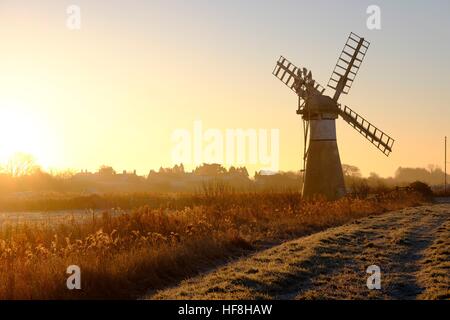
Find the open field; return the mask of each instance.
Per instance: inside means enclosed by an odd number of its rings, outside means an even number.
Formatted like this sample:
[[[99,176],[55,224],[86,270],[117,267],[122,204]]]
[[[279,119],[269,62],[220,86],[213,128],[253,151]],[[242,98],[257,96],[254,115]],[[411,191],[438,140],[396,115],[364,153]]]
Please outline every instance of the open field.
[[[227,265],[205,275],[184,281],[178,286],[146,297],[150,299],[450,299],[450,278],[448,274],[450,267],[450,204],[438,204],[405,209],[380,215],[369,216],[345,225],[287,242]],[[366,268],[371,265],[378,265],[381,269],[381,290],[369,290],[366,285],[367,276]]]
[[[70,216],[57,222],[29,222],[19,223],[3,221],[0,228],[0,299],[16,299],[139,298],[147,292],[167,287],[229,261],[281,243],[287,240],[293,239],[347,223],[359,218],[408,207],[420,205],[425,200],[418,194],[413,192],[395,191],[369,199],[345,198],[335,202],[314,201],[301,202],[297,193],[216,194],[200,197],[194,195],[190,204],[188,196],[182,200],[186,206],[181,209],[169,202],[156,208],[145,206],[120,214],[114,214],[108,211],[95,215],[89,215],[89,219],[76,219]],[[66,286],[66,268],[71,265],[79,265],[82,272],[82,290],[69,291]]]

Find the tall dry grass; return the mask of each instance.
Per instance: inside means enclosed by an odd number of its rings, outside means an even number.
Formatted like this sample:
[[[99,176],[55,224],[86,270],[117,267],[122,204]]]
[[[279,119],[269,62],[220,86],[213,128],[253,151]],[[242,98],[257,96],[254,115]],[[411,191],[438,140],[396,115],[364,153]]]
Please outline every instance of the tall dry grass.
[[[229,194],[207,194],[200,205],[188,206],[182,209],[140,207],[129,214],[113,215],[105,211],[102,216],[78,220],[71,219],[56,223],[4,223],[0,230],[0,299],[20,299],[135,298],[149,290],[161,288],[226,260],[249,252],[264,243],[276,242],[343,224],[356,218],[419,204],[422,198],[416,193],[397,192],[366,200],[345,198],[335,202],[314,201],[310,202],[301,202],[297,193]],[[68,290],[66,286],[66,268],[70,265],[79,265],[82,273],[82,290]]]

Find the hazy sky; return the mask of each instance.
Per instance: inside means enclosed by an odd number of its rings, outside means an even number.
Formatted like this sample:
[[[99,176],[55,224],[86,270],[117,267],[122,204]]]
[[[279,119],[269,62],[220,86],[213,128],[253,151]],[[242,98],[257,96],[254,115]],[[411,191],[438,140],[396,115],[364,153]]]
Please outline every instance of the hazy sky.
[[[301,120],[296,114],[296,95],[270,74],[279,55],[284,55],[297,65],[312,69],[315,79],[325,86],[349,32],[353,31],[371,41],[371,46],[349,95],[339,99],[396,139],[393,153],[387,158],[342,120],[338,120],[338,141],[342,162],[359,166],[365,175],[374,170],[385,176],[392,175],[398,166],[443,165],[443,137],[450,134],[450,1],[263,1],[259,0],[219,1],[111,1],[45,1],[0,0],[0,163],[17,151],[32,153],[45,168],[95,169],[105,163],[121,171],[134,169],[143,174],[152,168],[171,165],[172,133],[179,128],[192,129],[194,120],[200,120],[205,128],[280,129],[280,169],[299,170],[302,149]],[[71,31],[66,26],[66,9],[71,3],[81,7],[81,31]],[[366,9],[371,3],[381,7],[381,30],[368,30]]]

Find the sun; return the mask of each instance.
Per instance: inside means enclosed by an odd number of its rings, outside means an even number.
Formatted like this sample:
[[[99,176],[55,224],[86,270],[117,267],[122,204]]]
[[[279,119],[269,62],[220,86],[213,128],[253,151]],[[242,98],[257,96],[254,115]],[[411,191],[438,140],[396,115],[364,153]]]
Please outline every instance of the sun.
[[[35,112],[28,105],[15,101],[0,101],[0,163],[3,164],[8,161],[9,158],[16,153],[27,153],[33,155],[41,165],[47,165],[47,161],[49,160],[47,131],[44,124],[40,122]]]

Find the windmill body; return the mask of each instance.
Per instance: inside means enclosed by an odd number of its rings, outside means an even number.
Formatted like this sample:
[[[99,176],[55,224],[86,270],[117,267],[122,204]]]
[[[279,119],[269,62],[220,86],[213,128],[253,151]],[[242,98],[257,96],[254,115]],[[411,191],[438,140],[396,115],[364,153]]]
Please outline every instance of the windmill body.
[[[309,144],[304,175],[304,181],[302,191],[303,198],[312,198],[316,195],[321,195],[331,200],[337,199],[345,195],[346,191],[336,137],[336,120],[338,116],[336,104],[330,97],[321,95],[316,98],[311,99],[305,107],[305,111],[302,116],[303,120],[309,122]]]
[[[300,69],[283,57],[279,59],[272,73],[298,95],[298,107],[297,114],[302,116],[304,131],[304,150],[303,159],[304,175],[302,193],[303,198],[308,199],[319,197],[324,197],[329,200],[334,200],[344,196],[346,192],[336,136],[336,119],[342,118],[387,156],[391,153],[394,141],[391,137],[373,125],[351,109],[338,103],[339,98],[341,94],[347,94],[350,89],[370,44],[365,39],[351,33],[342,51],[328,84],[329,87],[335,90],[333,97],[324,95],[325,89],[312,78],[312,73],[305,68]]]

